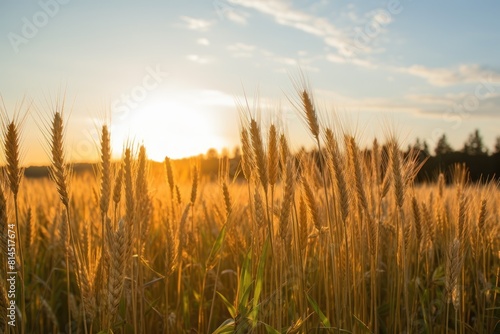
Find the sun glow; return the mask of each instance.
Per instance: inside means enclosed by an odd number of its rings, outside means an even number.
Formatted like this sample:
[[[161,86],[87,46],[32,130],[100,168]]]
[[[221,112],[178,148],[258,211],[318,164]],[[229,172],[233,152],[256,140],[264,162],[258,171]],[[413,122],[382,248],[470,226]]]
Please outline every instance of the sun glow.
[[[131,111],[124,119],[113,122],[112,131],[112,144],[115,152],[121,152],[126,141],[145,145],[148,151],[149,158],[160,162],[167,156],[175,159],[198,155],[212,148],[220,149],[226,144],[217,131],[216,119],[210,118],[209,110],[204,110],[192,103],[188,103],[172,100],[146,103]]]

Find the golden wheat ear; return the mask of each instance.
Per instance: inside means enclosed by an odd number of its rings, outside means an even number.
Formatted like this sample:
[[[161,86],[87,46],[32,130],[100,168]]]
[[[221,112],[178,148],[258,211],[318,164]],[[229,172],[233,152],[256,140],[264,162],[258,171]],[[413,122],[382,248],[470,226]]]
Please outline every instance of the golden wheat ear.
[[[110,134],[107,126],[103,124],[101,133],[100,158],[101,181],[100,194],[100,205],[101,215],[104,219],[107,214],[108,209],[111,195],[111,153]]]
[[[198,169],[197,165],[194,165],[193,169],[192,184],[190,201],[192,205],[194,205],[196,201],[197,196],[198,182],[199,177],[198,176]]]
[[[251,119],[250,126],[249,130],[256,164],[260,182],[266,193],[269,182],[266,155],[263,143],[260,126],[255,119]]]
[[[121,301],[125,277],[125,273],[127,257],[127,242],[128,238],[124,220],[120,220],[118,224],[118,229],[115,231],[109,231],[108,248],[110,251],[110,258],[109,273],[107,285],[107,293],[108,291],[107,300],[108,312],[107,316],[109,320],[109,325],[111,325],[118,311],[120,301]]]
[[[50,169],[50,173],[52,178],[56,184],[57,190],[61,201],[65,207],[69,207],[68,180],[68,170],[65,161],[65,157],[63,145],[63,140],[64,128],[62,116],[60,112],[55,112],[51,123],[50,134],[50,147],[52,164]]]
[[[277,181],[278,177],[278,166],[279,162],[278,145],[278,135],[277,130],[274,124],[272,124],[269,129],[268,142],[268,148],[267,152],[268,156],[267,163],[268,167],[269,183],[272,188]]]
[[[242,158],[241,163],[244,176],[247,182],[251,182],[252,174],[252,170],[255,164],[254,157],[250,140],[248,132],[246,129],[242,129],[240,137],[242,146]]]
[[[7,172],[9,183],[10,189],[15,198],[17,198],[20,183],[22,174],[22,170],[20,166],[20,137],[18,125],[12,120],[7,126],[5,133],[5,151],[7,163]]]

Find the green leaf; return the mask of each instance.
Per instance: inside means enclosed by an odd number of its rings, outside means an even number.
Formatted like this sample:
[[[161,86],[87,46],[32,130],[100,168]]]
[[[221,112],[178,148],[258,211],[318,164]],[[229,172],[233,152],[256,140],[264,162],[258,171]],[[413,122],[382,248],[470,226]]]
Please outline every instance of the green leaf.
[[[235,308],[222,294],[218,291],[216,291],[216,292],[222,300],[225,305],[227,308],[232,318],[235,318],[237,313]]]
[[[248,301],[249,295],[249,290],[251,287],[252,282],[251,271],[251,254],[250,250],[247,254],[243,263],[242,269],[240,277],[239,287],[238,294],[238,308],[246,306]]]
[[[254,295],[253,304],[254,310],[258,306],[263,284],[264,272],[268,249],[269,247],[269,237],[268,237],[265,242],[263,250],[260,258],[259,261],[256,280]]]
[[[238,305],[238,310],[240,314],[246,317],[250,312],[250,306],[248,305],[248,301],[251,291],[252,286],[250,284],[243,293],[240,299],[241,302]]]
[[[212,269],[215,265],[217,257],[219,252],[222,247],[225,237],[227,224],[224,224],[217,238],[212,247],[211,251],[207,260],[206,265],[207,270],[208,270]]]
[[[318,315],[323,326],[329,328],[331,327],[331,325],[328,319],[320,309],[318,305],[314,300],[312,297],[307,294],[306,295],[308,300],[311,306]]]
[[[218,334],[233,333],[234,331],[235,323],[234,319],[228,319],[222,323],[212,334]]]
[[[281,334],[280,332],[269,325],[265,324],[264,325],[268,334]]]

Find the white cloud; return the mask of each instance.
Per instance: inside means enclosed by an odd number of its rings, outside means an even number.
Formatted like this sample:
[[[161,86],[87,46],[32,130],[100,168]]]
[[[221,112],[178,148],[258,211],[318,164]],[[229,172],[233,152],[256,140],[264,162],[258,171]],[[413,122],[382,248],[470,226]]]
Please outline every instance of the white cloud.
[[[197,42],[199,45],[208,46],[210,45],[210,41],[206,38],[199,38],[197,41]]]
[[[474,116],[500,117],[498,111],[500,108],[500,89],[496,92],[485,94],[479,99],[474,99],[475,87],[470,90],[458,93],[451,93],[443,95],[423,94],[410,94],[399,97],[390,97],[386,98],[378,97],[355,97],[336,93],[338,92],[327,90],[315,90],[315,97],[316,101],[333,101],[337,109],[356,110],[377,113],[408,113],[419,117],[443,120],[451,124],[450,126]],[[484,94],[487,90],[481,90]]]
[[[334,48],[336,51],[329,51],[332,53],[351,58],[348,62],[355,65],[370,68],[377,67],[366,60],[360,59],[359,54],[368,54],[375,51],[368,43],[364,43],[360,46],[358,41],[350,35],[356,34],[353,30],[349,34],[332,23],[327,18],[316,16],[294,8],[289,1],[283,0],[227,0],[233,4],[253,9],[263,14],[271,16],[275,22],[281,25],[293,28],[308,34],[321,38],[326,46]],[[370,15],[371,20],[378,20],[386,22],[392,18],[387,18],[383,11],[372,11]]]
[[[206,20],[191,17],[187,16],[180,16],[181,20],[185,23],[185,28],[192,30],[203,32],[208,30],[213,24],[215,22]]]
[[[294,57],[284,56],[278,55],[273,52],[263,48],[259,48],[254,45],[247,44],[239,42],[234,44],[227,46],[227,50],[231,52],[231,56],[238,58],[248,58],[253,57],[257,54],[263,57],[268,61],[282,65],[289,66],[300,66],[303,70],[308,70],[316,73],[319,69],[311,65],[315,57],[306,58],[307,53],[303,52],[299,52],[299,57]],[[278,68],[274,70],[280,73],[285,73],[287,69],[283,68]]]
[[[315,99],[320,106],[322,104],[318,101],[324,101],[326,105],[332,105],[332,101],[336,109],[341,110],[343,109],[348,110],[356,110],[376,113],[405,112],[417,114],[420,108],[414,103],[409,103],[403,98],[389,98],[367,97],[356,97],[340,94],[336,91],[316,89],[315,92]]]
[[[376,65],[370,61],[365,59],[355,58],[344,57],[337,54],[327,54],[325,59],[333,63],[346,64],[352,64],[357,66],[366,68],[373,69],[377,68],[377,65]]]
[[[431,68],[421,65],[413,65],[408,67],[395,69],[401,72],[410,74],[427,80],[430,84],[438,86],[445,86],[469,83],[477,83],[485,81],[500,83],[500,71],[487,69],[476,64],[468,64],[466,65],[461,65],[457,68]]]
[[[343,40],[345,37],[341,30],[336,27],[325,18],[317,17],[295,9],[290,6],[288,2],[281,0],[228,0],[233,4],[242,6],[247,8],[251,8],[266,15],[271,15],[278,24],[291,27],[316,36],[323,37],[327,45],[336,46],[342,44]]]
[[[413,94],[407,96],[408,103],[420,106],[420,112],[429,116],[438,116],[445,119],[451,119],[458,116],[464,119],[466,119],[473,115],[480,116],[500,116],[498,112],[500,108],[500,90],[489,92],[486,86],[481,86],[483,87],[477,91],[481,94],[477,95],[475,86],[471,90],[458,93],[450,93],[442,95],[424,94]]]
[[[293,58],[291,57],[278,55],[268,50],[260,49],[260,53],[269,60],[276,63],[290,67],[295,67],[300,66],[301,69],[306,70],[312,72],[318,72],[319,70],[318,68],[311,65],[315,58],[307,58],[303,57],[297,58]],[[278,73],[286,73],[289,71],[285,68],[282,67],[275,70]]]
[[[247,44],[239,42],[231,45],[227,46],[227,48],[231,53],[232,56],[238,58],[246,58],[254,56],[253,55],[253,51],[257,48],[253,45]]]
[[[255,50],[256,47],[253,45],[242,43],[239,42],[228,46],[227,49],[231,51],[245,51],[250,52],[254,50]]]
[[[244,13],[240,11],[236,11],[232,10],[234,11],[227,11],[227,13],[225,15],[226,18],[235,23],[242,25],[246,25],[247,23],[247,15]]]
[[[210,62],[210,59],[203,57],[199,55],[193,54],[189,55],[186,58],[191,61],[200,64],[206,64]]]

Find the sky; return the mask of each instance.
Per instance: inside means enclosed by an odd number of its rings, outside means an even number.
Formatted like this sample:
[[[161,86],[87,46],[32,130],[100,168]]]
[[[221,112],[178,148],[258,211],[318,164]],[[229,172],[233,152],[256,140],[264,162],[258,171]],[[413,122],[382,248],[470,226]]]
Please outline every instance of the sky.
[[[275,122],[288,136],[294,148],[312,144],[305,125],[293,105],[297,100],[297,86],[305,82],[312,90],[322,124],[355,134],[364,145],[375,137],[382,139],[391,131],[396,131],[404,145],[414,142],[417,136],[432,148],[444,132],[454,149],[460,149],[470,133],[479,128],[487,146],[492,149],[500,130],[500,3],[495,1],[419,1],[401,0],[379,1],[199,0],[105,1],[51,0],[29,1],[5,0],[0,2],[0,93],[7,118],[22,115],[23,165],[48,163],[46,125],[56,105],[64,103],[67,158],[73,161],[95,161],[99,127],[104,123],[110,125],[114,155],[119,157],[126,143],[145,144],[151,159],[161,160],[166,156],[177,158],[204,153],[211,147],[232,149],[239,144],[240,116],[238,106],[248,101],[253,114],[259,116],[264,127]]]

